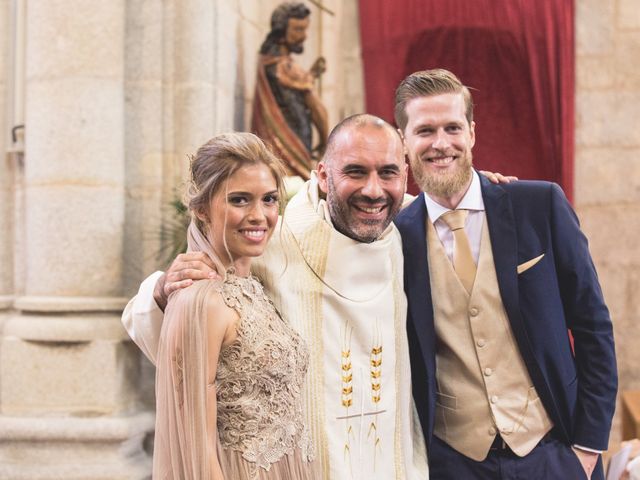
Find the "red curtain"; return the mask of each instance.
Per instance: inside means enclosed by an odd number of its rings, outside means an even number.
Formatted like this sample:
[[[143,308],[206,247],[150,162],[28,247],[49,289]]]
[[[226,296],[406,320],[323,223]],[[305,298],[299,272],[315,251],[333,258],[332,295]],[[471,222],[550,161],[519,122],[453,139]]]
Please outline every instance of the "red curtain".
[[[516,175],[525,179],[543,179],[559,182],[571,199],[573,186],[574,122],[574,0],[394,0],[360,0],[360,19],[367,111],[392,122],[394,93],[399,81],[414,71],[433,68],[445,68],[453,72],[467,85],[471,87],[475,103],[476,143],[474,150],[474,163],[477,168]]]

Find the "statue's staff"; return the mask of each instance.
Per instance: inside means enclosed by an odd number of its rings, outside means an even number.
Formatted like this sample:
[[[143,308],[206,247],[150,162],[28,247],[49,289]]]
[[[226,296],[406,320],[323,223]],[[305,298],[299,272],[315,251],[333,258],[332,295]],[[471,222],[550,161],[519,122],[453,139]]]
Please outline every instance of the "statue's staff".
[[[333,11],[324,6],[322,0],[309,0],[310,2],[311,3],[316,6],[320,9],[326,12],[332,16],[336,15],[335,14]]]
[[[323,55],[323,39],[322,35],[323,29],[323,11],[334,17],[336,13],[324,6],[322,0],[309,0],[314,6],[318,7],[320,11],[318,17],[318,48],[319,54],[317,59],[312,66],[310,70],[318,82],[318,96],[322,97],[322,80],[321,76],[326,70],[326,60]]]

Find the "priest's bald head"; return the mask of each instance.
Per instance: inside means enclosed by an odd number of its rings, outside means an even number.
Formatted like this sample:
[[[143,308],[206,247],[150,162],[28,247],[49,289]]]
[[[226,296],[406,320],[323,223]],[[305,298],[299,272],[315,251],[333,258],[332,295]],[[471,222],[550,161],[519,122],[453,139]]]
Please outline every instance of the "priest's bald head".
[[[407,167],[404,158],[402,142],[396,130],[384,120],[369,114],[359,114],[348,117],[337,125],[329,135],[326,152],[317,169],[320,189],[325,193],[333,225],[341,233],[357,241],[369,243],[377,239],[386,229],[400,209],[406,189]]]

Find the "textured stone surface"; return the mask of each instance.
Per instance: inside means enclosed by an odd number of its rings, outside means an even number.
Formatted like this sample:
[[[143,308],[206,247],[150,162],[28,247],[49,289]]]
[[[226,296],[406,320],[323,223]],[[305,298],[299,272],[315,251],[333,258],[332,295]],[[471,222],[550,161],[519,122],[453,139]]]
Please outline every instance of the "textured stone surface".
[[[589,207],[579,207],[578,212],[583,230],[589,239],[591,251],[597,264],[631,267],[640,263],[637,253],[637,234],[640,230],[640,216],[630,215],[628,205],[616,204],[612,205]],[[614,246],[612,249],[612,241]]]
[[[121,289],[122,238],[124,212],[124,87],[124,1],[102,3],[97,8],[87,1],[77,0],[66,3],[57,0],[29,7],[27,18],[27,85],[26,120],[30,134],[26,135],[25,178],[25,215],[26,293],[32,295],[117,296]]]
[[[622,48],[617,48],[615,56],[615,65],[614,69],[616,81],[616,88],[624,90],[629,90],[637,93],[640,89],[640,70],[637,65],[640,60],[640,25],[637,29],[629,31],[619,32],[617,36],[617,44],[625,46]],[[636,13],[640,11],[640,4],[636,3]]]
[[[37,417],[18,417],[0,416],[0,479],[48,479],[102,479],[106,480],[121,479],[138,479],[149,478],[151,467],[150,459],[143,451],[143,441],[146,434],[153,429],[153,416],[147,413],[110,417],[86,417],[70,416],[49,418],[45,421]]]
[[[640,30],[640,7],[639,9],[637,0],[617,0],[617,22],[616,26],[620,29],[631,29]]]
[[[122,296],[123,233],[125,194],[125,6],[151,9],[153,2],[137,3],[114,0],[98,4],[84,0],[32,2],[26,10],[26,80],[18,86],[25,91],[26,146],[23,164],[13,163],[12,215],[4,214],[11,202],[5,200],[5,168],[0,175],[0,261],[3,265],[0,286],[3,306],[15,309],[1,312],[0,323],[0,478],[25,479],[140,479],[150,477],[150,462],[141,445],[154,424],[150,413],[135,414],[142,406],[138,389],[140,354],[128,339],[119,319],[125,300]],[[0,82],[6,78],[5,27],[7,0],[0,1],[0,60]],[[129,73],[142,83],[148,81],[141,73],[158,76],[158,63],[148,56]],[[13,291],[5,292],[5,271],[12,270],[2,255],[9,251],[17,273]],[[6,111],[4,82],[0,85],[0,113]],[[11,228],[16,239],[13,251],[4,240]],[[160,122],[156,119],[148,124],[148,131]],[[5,135],[1,135],[0,148],[5,150]],[[0,130],[8,131],[2,116]],[[128,418],[117,417],[126,410]]]
[[[344,2],[343,19],[340,32],[342,55],[342,72],[344,77],[342,83],[342,88],[338,88],[342,93],[342,102],[340,108],[339,117],[343,118],[347,116],[365,111],[363,68],[362,63],[360,39],[358,2],[352,1]]]
[[[36,9],[29,5],[27,17],[28,53],[27,74],[28,78],[63,78],[73,76],[89,76],[94,78],[120,76],[122,72],[121,58],[123,54],[122,42],[123,34],[124,2],[120,1],[100,2],[96,3],[91,0],[52,0],[40,3]]]
[[[90,312],[82,314],[51,315],[30,313],[18,314],[14,312],[6,315],[7,319],[4,326],[3,336],[14,337],[27,341],[50,343],[73,343],[88,342],[98,340],[121,341],[129,341],[128,335],[124,329],[119,314],[104,314],[100,315]]]
[[[186,82],[190,84],[207,84],[211,82],[215,65],[214,35],[215,16],[215,1],[203,0],[186,0],[179,3],[179,8],[174,9],[175,35],[175,79],[176,83]]]
[[[268,17],[261,16],[260,5],[262,3],[269,3],[258,0],[242,0],[238,2],[238,11],[241,16],[243,20],[242,24],[252,24],[255,26],[263,24],[268,25]]]
[[[585,206],[611,204],[627,204],[631,205],[640,203],[640,163],[638,159],[638,149],[633,147],[624,149],[613,145],[609,146],[577,149],[575,159],[575,200],[578,205]]]
[[[144,0],[130,0],[126,2],[125,33],[125,57],[126,65],[125,74],[128,81],[142,81],[157,82],[161,79],[163,71],[162,53],[163,41],[163,5],[159,2],[151,2]]]
[[[640,13],[636,0],[616,0],[609,2],[587,0],[576,3],[577,49],[576,63],[577,81],[576,112],[575,201],[585,232],[590,240],[591,249],[614,324],[619,372],[619,391],[640,389],[640,351],[637,347],[640,318],[635,297],[640,284],[639,274],[640,264],[636,239],[640,228],[640,217],[636,214],[640,201],[640,172],[638,165],[640,154],[640,121],[636,112],[640,107],[640,81],[637,65],[640,54]],[[620,440],[620,411],[618,408],[610,438],[614,444]]]
[[[9,309],[13,306],[14,296],[10,295],[1,295],[0,298],[0,311],[6,310]]]
[[[127,185],[150,185],[157,186],[160,182],[163,173],[162,166],[158,161],[163,149],[162,122],[163,94],[160,79],[156,82],[150,81],[128,81],[126,87],[125,111],[127,123],[127,130],[125,134],[126,143],[127,170]]]
[[[236,100],[232,95],[222,94],[222,89],[216,89],[217,93],[215,104],[215,122],[213,132],[226,132],[234,130],[235,115],[234,115]],[[212,133],[209,138],[213,136]]]
[[[55,313],[62,312],[121,312],[129,300],[125,297],[82,297],[38,296],[21,296],[14,299],[14,307],[20,311]]]
[[[630,334],[630,331],[636,329],[640,319],[638,315],[623,317],[616,317],[614,320],[614,328],[617,350],[619,376],[621,383],[621,392],[625,390],[637,390],[640,383],[640,374],[637,367],[640,363],[640,349],[638,349],[637,335]],[[619,435],[621,432],[615,432]]]
[[[176,149],[182,175],[186,175],[188,168],[188,155],[192,154],[205,142],[215,134],[214,127],[216,109],[215,94],[216,89],[213,84],[192,84],[187,82],[175,86],[175,92],[176,116],[175,120],[176,128]]]
[[[1,413],[11,415],[36,415],[44,413],[113,414],[132,408],[137,400],[136,389],[139,365],[137,349],[132,343],[113,340],[77,341],[73,342],[52,340],[30,341],[11,336],[3,336],[0,345],[0,396],[2,400]]]
[[[640,147],[640,117],[636,114],[640,100],[640,90],[636,91],[601,90],[584,92],[578,91],[576,97],[576,144],[581,147],[600,147],[605,146],[628,147]]]
[[[1,36],[0,41],[0,85],[4,85],[7,79],[9,56],[9,37],[8,33],[10,24],[10,0],[0,0],[0,32],[8,32]],[[5,112],[3,110],[0,114],[0,118],[4,119]]]
[[[587,0],[582,0],[575,3],[576,13],[576,51],[577,55],[609,54],[613,51],[615,42],[614,38],[615,34],[615,26],[614,22],[615,8],[615,1]]]
[[[122,78],[93,78],[69,77],[64,78],[41,79],[29,81],[26,109],[28,127],[31,134],[26,136],[26,150],[29,156],[24,162],[28,185],[39,185],[59,182],[68,185],[121,185],[123,181],[123,134],[124,96]]]
[[[247,22],[240,23],[238,53],[242,60],[239,66],[238,75],[245,89],[242,95],[252,98],[255,85],[255,81],[257,69],[257,58],[260,47],[266,36],[265,29]]]
[[[240,59],[238,58],[239,48],[238,49],[240,29],[238,23],[240,17],[237,12],[232,9],[230,5],[225,2],[218,2],[214,24],[215,37],[214,42],[215,68],[214,66],[215,74],[214,81],[219,93],[218,98],[233,98],[236,85],[237,72]],[[231,110],[227,116],[233,117],[233,113]],[[218,119],[218,122],[223,121],[223,119]]]
[[[26,244],[26,294],[33,295],[92,296],[100,295],[118,296],[121,289],[122,232],[124,201],[122,188],[118,186],[77,186],[61,183],[55,185],[28,189],[26,222],[28,233]]]
[[[615,86],[616,78],[611,73],[616,64],[616,59],[610,55],[597,55],[593,56],[583,56],[576,64],[576,89],[582,92],[589,90],[598,90],[612,88]]]
[[[11,294],[13,289],[13,233],[12,229],[13,211],[13,193],[11,188],[13,181],[13,158],[6,158],[6,162],[0,170],[0,266],[0,295]],[[8,62],[9,57],[8,45],[9,35],[5,32],[9,32],[9,2],[5,0],[0,0],[0,32],[4,33],[0,37],[0,153],[4,162],[5,158],[4,153],[9,146],[6,142],[7,138],[6,132],[10,130],[7,117],[8,105],[8,90],[7,82],[9,73]]]
[[[160,234],[162,219],[161,209],[162,203],[163,175],[167,174],[164,167],[165,152],[164,91],[162,84],[162,35],[161,8],[151,8],[150,2],[132,2],[130,15],[127,19],[128,30],[125,87],[125,120],[127,127],[125,133],[125,215],[124,236],[123,293],[130,296],[135,292],[140,278],[157,268],[157,254],[160,249]],[[145,24],[145,13],[151,9],[150,22]]]
[[[617,330],[622,321],[626,316],[631,303],[631,293],[629,289],[634,273],[633,269],[625,266],[604,263],[598,260],[596,265],[604,296],[606,302]]]
[[[14,275],[13,267],[14,241],[13,223],[14,211],[13,190],[12,186],[14,175],[14,169],[13,156],[10,156],[4,165],[10,168],[0,168],[0,266],[0,295],[12,294],[14,285],[13,279]],[[2,114],[5,111],[3,98],[4,90],[0,84],[0,131],[7,131],[3,129]],[[0,152],[4,150],[4,142],[0,139]]]

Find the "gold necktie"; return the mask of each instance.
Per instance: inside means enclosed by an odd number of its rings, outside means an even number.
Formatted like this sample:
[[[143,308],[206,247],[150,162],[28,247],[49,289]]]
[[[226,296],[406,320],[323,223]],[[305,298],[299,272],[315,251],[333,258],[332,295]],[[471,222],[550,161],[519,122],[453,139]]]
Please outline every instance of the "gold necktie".
[[[472,254],[468,238],[464,229],[465,221],[469,211],[460,209],[462,210],[453,210],[443,214],[441,218],[448,225],[452,232],[454,237],[453,266],[461,282],[467,291],[471,294],[476,274],[476,266]]]

